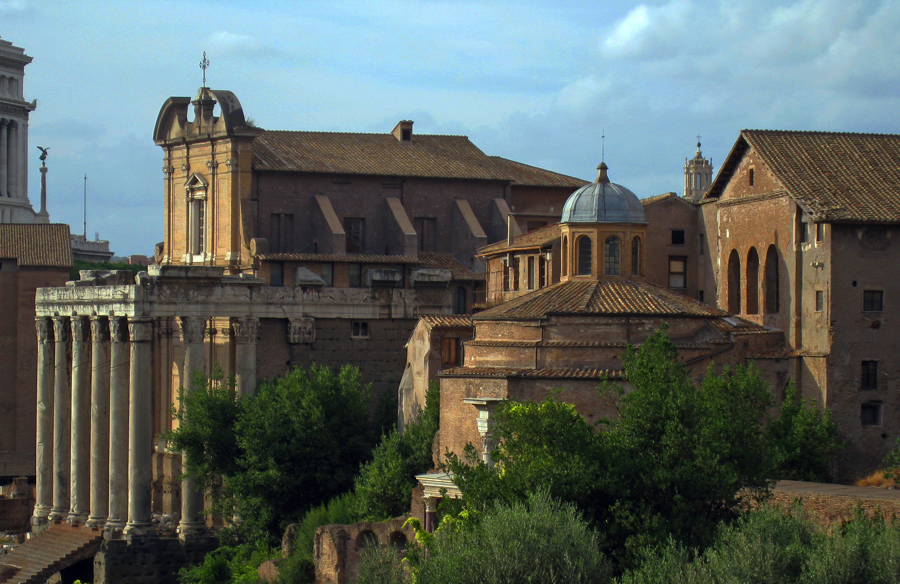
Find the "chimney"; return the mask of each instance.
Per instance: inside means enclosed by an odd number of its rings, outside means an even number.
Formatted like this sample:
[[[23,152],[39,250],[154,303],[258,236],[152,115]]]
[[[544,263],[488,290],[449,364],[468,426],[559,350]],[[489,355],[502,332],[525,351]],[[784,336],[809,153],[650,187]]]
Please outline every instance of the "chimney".
[[[399,142],[411,142],[412,134],[413,121],[407,120],[401,120],[395,127],[392,132],[392,134]]]
[[[507,214],[508,234],[508,246],[511,247],[514,245],[515,233],[514,224],[515,226],[514,220],[515,221],[512,213]]]

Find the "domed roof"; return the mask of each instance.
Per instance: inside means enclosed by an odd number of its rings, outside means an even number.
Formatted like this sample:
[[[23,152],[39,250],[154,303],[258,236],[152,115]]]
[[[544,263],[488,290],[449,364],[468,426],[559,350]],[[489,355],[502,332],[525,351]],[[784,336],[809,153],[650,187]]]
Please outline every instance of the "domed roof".
[[[647,223],[643,206],[637,196],[628,189],[620,185],[609,182],[607,175],[607,167],[605,163],[601,163],[597,181],[579,189],[569,196],[563,208],[561,223]]]

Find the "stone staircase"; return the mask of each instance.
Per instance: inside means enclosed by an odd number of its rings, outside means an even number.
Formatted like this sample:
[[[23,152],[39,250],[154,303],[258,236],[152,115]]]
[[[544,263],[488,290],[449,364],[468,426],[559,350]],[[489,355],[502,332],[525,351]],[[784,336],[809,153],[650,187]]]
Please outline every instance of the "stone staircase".
[[[6,555],[0,555],[0,584],[41,584],[52,575],[80,561],[93,556],[98,551],[103,538],[103,530],[59,522],[55,522],[45,531],[21,544]]]

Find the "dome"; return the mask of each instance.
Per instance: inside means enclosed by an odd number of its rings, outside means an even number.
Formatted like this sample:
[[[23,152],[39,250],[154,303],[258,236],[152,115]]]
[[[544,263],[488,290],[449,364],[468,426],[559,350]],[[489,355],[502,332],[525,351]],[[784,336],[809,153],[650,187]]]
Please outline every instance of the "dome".
[[[579,189],[569,196],[563,208],[561,223],[647,223],[642,203],[635,194],[623,186],[609,182],[607,175],[607,167],[605,163],[601,163],[597,181]]]

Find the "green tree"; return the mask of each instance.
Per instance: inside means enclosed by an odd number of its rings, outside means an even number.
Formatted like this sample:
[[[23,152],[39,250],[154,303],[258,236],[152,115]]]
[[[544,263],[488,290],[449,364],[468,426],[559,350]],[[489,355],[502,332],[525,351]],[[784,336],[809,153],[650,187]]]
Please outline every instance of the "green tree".
[[[802,400],[792,382],[789,382],[785,390],[785,397],[780,409],[780,415],[769,423],[768,430],[772,448],[773,464],[775,468],[775,478],[782,479],[823,482],[830,480],[830,462],[843,446],[836,424],[832,421],[830,411],[826,409],[824,413],[811,401]]]
[[[232,384],[216,380],[196,385],[194,391],[187,392],[177,415],[181,424],[170,436],[172,445],[188,454],[185,472],[206,487],[220,485],[223,495],[223,510],[226,518],[238,513],[237,532],[255,540],[276,544],[286,525],[299,519],[308,509],[352,488],[354,473],[371,452],[372,443],[368,417],[368,387],[363,384],[358,368],[346,366],[335,372],[328,368],[313,365],[308,369],[296,368],[281,378],[260,383],[255,394],[242,398],[235,397]]]

